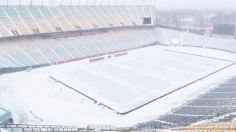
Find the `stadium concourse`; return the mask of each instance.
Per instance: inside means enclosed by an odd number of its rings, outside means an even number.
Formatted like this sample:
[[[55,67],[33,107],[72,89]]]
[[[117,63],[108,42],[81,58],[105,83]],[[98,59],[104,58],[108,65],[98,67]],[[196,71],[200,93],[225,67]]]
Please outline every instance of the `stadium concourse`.
[[[0,6],[0,13],[0,123],[0,127],[8,131],[78,131],[86,129],[93,130],[137,131],[141,130],[148,131],[160,129],[175,129],[191,125],[195,123],[222,120],[233,121],[236,110],[236,98],[235,94],[236,86],[236,40],[205,36],[188,32],[180,29],[176,30],[162,27],[156,25],[155,6],[146,5],[118,6],[31,6]]]

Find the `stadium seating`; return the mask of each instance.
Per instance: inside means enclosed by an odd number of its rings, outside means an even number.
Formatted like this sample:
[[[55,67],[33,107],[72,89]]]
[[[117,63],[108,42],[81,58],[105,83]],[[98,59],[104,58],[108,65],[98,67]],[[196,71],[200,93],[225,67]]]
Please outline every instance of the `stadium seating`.
[[[230,79],[219,85],[215,88],[214,89],[209,91],[203,95],[201,95],[195,99],[194,99],[186,104],[172,111],[168,114],[161,117],[153,121],[142,124],[139,124],[138,127],[143,128],[167,128],[178,126],[186,126],[196,122],[208,119],[222,115],[236,111],[236,97],[235,93],[236,89],[236,77],[234,77]]]
[[[59,38],[55,39],[51,38],[34,38],[26,39],[28,38],[16,39],[12,39],[5,41],[0,44],[0,68],[19,67],[23,67],[39,65],[46,64],[54,64],[61,63],[74,60],[81,59],[88,57],[100,55],[114,52],[126,50],[139,47],[145,46],[155,42],[150,33],[155,30],[137,29],[135,30],[128,30],[112,31],[104,33],[83,36],[77,37]]]
[[[158,42],[159,42],[165,45],[177,45],[172,43],[173,40],[178,40],[179,42],[178,46],[188,46],[199,47],[208,48],[226,51],[234,53],[236,53],[236,46],[235,44],[236,40],[234,39],[229,39],[213,37],[206,36],[192,33],[185,31],[181,31],[169,29],[161,28],[156,28],[156,33],[155,31],[154,35]]]
[[[143,26],[143,17],[150,17],[154,19],[153,11],[155,10],[154,6],[54,6],[56,7],[50,6],[0,6],[0,37],[4,37],[35,34],[44,33],[62,32],[65,31],[71,31],[91,29],[106,28],[128,26]],[[148,25],[153,25],[154,21],[152,23]]]
[[[201,131],[202,132],[202,131],[207,132],[221,132],[219,131],[224,132],[234,132],[236,128],[236,122],[232,122],[228,121],[230,122],[220,122],[208,123],[204,124],[189,126],[183,129],[182,131],[187,132],[197,132]]]
[[[227,115],[222,118],[217,121],[219,122],[229,122],[233,121],[236,117],[236,115],[234,114],[231,114]]]
[[[115,52],[147,45],[156,41],[156,40],[153,36],[155,29],[143,30],[111,31],[108,33],[82,36],[78,37],[60,38],[56,40],[52,39],[46,39],[41,37],[27,38],[27,35],[37,34],[52,33],[71,31],[106,28],[146,26],[153,25],[154,21],[149,24],[143,24],[144,17],[150,17],[154,20],[154,6],[0,6],[0,37],[10,37],[10,39],[1,39],[0,44],[0,68],[10,68],[34,66],[48,64],[55,64],[73,60]],[[26,37],[20,38],[12,38],[12,36],[20,36],[22,35]]]
[[[184,46],[188,46],[205,47],[229,51],[236,53],[236,49],[235,40],[231,39],[212,38],[191,33],[161,28],[149,28],[150,25],[154,25],[154,21],[150,24],[143,24],[143,18],[148,17],[155,18],[154,14],[155,8],[152,6],[57,6],[53,7],[41,6],[0,6],[0,37],[3,37],[0,40],[0,69],[9,68],[29,67],[43,65],[51,65],[107,54],[143,47],[158,42],[164,45],[169,45],[176,44],[173,40],[179,40],[179,45]],[[236,77],[231,79],[186,104],[155,120],[144,123],[138,125],[139,128],[169,128],[177,126],[185,126],[200,121],[212,118],[221,115],[236,111]],[[102,31],[85,35],[74,36],[53,38],[42,36],[36,36],[27,38],[27,35],[37,34],[54,33],[69,31],[76,31],[94,29],[122,27],[137,27],[139,26],[145,26],[148,28],[136,28],[130,29]],[[11,117],[11,114],[0,108],[0,123]],[[11,126],[7,129],[12,130],[16,126]],[[36,125],[32,130],[39,130]],[[226,117],[225,120],[233,119],[230,117]],[[25,36],[23,37],[13,37],[11,36]],[[70,131],[74,131],[73,127]]]

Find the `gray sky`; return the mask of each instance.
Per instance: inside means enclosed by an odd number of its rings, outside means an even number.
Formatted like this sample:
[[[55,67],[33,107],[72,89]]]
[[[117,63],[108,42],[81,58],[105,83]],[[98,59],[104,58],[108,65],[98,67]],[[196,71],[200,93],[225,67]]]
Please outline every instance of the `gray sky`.
[[[34,4],[41,4],[42,1],[43,1],[44,4],[49,5],[50,5],[51,1],[54,1],[55,5],[57,5],[63,2],[63,4],[68,4],[72,1],[73,4],[77,4],[79,3],[83,5],[84,4],[92,4],[96,2],[96,3],[103,4],[111,2],[109,3],[111,4],[123,4],[121,3],[130,4],[140,4],[141,2],[145,4],[155,4],[158,8],[163,9],[174,9],[178,8],[203,9],[201,8],[209,9],[213,9],[217,8],[229,9],[235,8],[236,11],[236,0],[36,0],[32,0]],[[8,0],[9,5],[15,4],[18,4],[20,0]],[[2,5],[6,5],[7,1],[7,0],[1,0],[0,0],[0,4]],[[30,0],[21,0],[22,3],[29,4],[30,2]]]
[[[151,0],[153,1],[157,1],[155,2],[157,6],[157,7],[162,8],[193,8],[204,8],[208,9],[217,8],[235,8],[236,10],[236,0]]]

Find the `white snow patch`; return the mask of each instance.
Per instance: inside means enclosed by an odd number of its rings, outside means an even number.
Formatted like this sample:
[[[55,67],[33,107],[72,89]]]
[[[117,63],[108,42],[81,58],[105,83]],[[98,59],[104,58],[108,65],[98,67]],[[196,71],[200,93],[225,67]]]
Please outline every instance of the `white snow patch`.
[[[48,124],[71,125],[83,127],[89,124],[103,124],[119,126],[130,126],[142,122],[154,119],[163,114],[169,112],[171,108],[176,107],[204,92],[227,78],[236,74],[236,67],[234,66],[218,73],[150,104],[129,114],[122,116],[115,113],[107,109],[104,109],[95,104],[85,97],[51,80],[48,76],[53,76],[84,92],[100,101],[110,105],[119,110],[127,110],[149,99],[163,94],[173,89],[197,78],[207,74],[229,64],[229,62],[172,53],[165,51],[165,47],[156,46],[129,52],[130,55],[99,62],[90,63],[86,60],[53,66],[33,70],[29,72],[22,72],[0,75],[0,97],[2,105],[8,107],[12,113],[16,123],[35,123]],[[200,49],[196,52],[201,53]],[[144,78],[142,83],[141,76]]]

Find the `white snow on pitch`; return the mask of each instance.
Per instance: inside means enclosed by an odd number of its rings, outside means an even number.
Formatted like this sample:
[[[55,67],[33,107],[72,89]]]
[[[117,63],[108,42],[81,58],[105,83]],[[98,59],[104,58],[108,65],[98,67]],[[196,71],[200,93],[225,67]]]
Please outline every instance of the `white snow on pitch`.
[[[213,59],[199,57],[170,52],[166,51],[159,47],[150,47],[147,48],[130,52],[129,55],[113,59],[93,63],[72,65],[60,66],[52,70],[53,74],[53,77],[86,94],[111,107],[120,112],[124,112],[141,105],[146,102],[156,98],[199,78],[217,70],[231,63],[229,62],[221,61]],[[71,70],[64,70],[69,69]]]
[[[85,97],[52,80],[47,76],[52,76],[69,85],[87,94],[101,102],[110,106],[119,111],[125,111],[135,107],[149,100],[162,95],[200,77],[208,74],[231,63],[223,61],[200,57],[180,54],[171,52],[164,50],[169,47],[155,46],[136,50],[130,51],[128,55],[116,58],[107,59],[103,61],[90,63],[86,60],[36,69],[28,72],[22,72],[0,75],[0,98],[3,102],[2,106],[9,108],[13,115],[16,123],[34,123],[84,126],[88,124],[103,124],[119,126],[129,126],[137,123],[151,120],[171,110],[171,108],[179,106],[186,101],[195,97],[235,73],[235,67],[230,68],[198,82],[194,84],[146,106],[125,116],[119,115],[107,109],[98,106]],[[204,54],[199,48],[198,53]],[[211,55],[214,56],[213,50]],[[174,50],[179,50],[178,47]],[[220,52],[223,54],[226,52]]]

